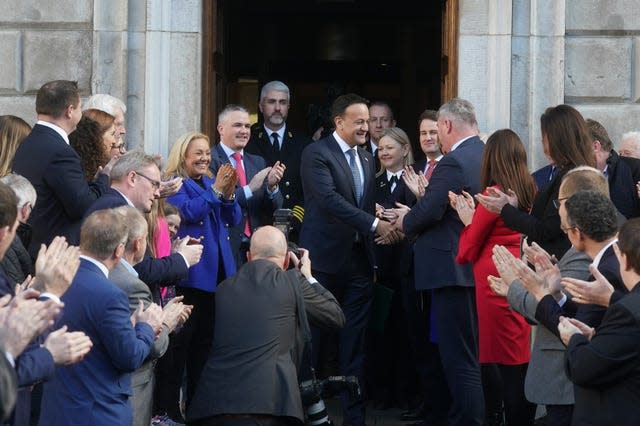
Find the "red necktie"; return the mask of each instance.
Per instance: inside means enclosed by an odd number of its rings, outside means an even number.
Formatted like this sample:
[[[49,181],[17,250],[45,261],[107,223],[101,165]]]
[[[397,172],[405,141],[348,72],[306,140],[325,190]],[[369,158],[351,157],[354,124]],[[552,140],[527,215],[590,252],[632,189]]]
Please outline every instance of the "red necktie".
[[[425,172],[425,176],[427,180],[430,180],[434,170],[437,163],[437,161],[435,160],[429,160],[428,163],[428,165]]]
[[[247,180],[245,172],[242,161],[242,155],[238,152],[234,152],[231,157],[235,160],[236,164],[236,169],[240,186],[243,187],[247,184]],[[247,237],[251,237],[251,230],[249,217],[247,212],[247,215],[244,228],[244,232]]]

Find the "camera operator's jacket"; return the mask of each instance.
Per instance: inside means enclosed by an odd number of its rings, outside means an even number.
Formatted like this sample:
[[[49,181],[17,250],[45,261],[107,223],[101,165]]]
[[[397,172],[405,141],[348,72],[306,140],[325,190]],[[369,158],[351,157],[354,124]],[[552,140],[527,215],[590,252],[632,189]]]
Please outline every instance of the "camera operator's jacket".
[[[310,322],[324,328],[341,328],[344,324],[344,316],[340,307],[333,295],[318,283],[310,284],[298,270],[284,271],[273,262],[261,259],[249,262],[241,267],[237,274],[223,281],[217,288],[215,335],[213,346],[187,413],[187,419],[191,421],[222,414],[261,414],[292,417],[304,420],[303,411],[298,388],[297,361],[301,349],[302,339],[297,308],[297,299],[293,286],[298,286],[304,302],[306,312]]]

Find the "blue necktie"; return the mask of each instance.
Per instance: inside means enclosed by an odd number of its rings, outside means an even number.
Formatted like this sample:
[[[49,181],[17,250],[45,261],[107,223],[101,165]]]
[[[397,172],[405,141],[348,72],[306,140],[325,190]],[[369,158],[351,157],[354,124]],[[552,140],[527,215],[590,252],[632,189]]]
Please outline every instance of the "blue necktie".
[[[356,200],[359,205],[362,195],[362,190],[363,192],[361,177],[356,161],[355,157],[356,153],[355,149],[350,149],[346,152],[350,159],[349,163],[353,179],[353,189],[356,196]]]

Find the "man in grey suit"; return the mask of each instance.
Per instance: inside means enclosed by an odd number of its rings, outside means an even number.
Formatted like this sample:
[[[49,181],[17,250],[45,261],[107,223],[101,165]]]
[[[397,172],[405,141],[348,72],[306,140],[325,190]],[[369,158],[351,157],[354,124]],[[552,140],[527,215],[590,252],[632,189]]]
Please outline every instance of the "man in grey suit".
[[[548,416],[547,421],[550,426],[569,425],[571,421],[574,401],[574,388],[565,373],[564,364],[565,347],[556,334],[538,323],[535,318],[538,302],[534,296],[528,292],[523,283],[512,275],[510,269],[503,267],[499,261],[496,265],[501,276],[509,288],[504,291],[511,307],[533,323],[538,324],[525,381],[525,396],[529,401],[546,406]],[[595,190],[607,195],[609,194],[608,182],[602,173],[590,167],[578,167],[565,175],[559,190],[559,199],[564,199],[581,190]],[[561,276],[586,280],[590,273],[588,268],[592,258],[572,246],[559,261],[558,266]],[[525,251],[530,258],[540,254],[540,249],[526,249]],[[556,292],[560,292],[560,287],[555,287]]]
[[[164,354],[168,347],[169,335],[178,325],[184,323],[191,313],[191,306],[182,304],[182,296],[172,299],[163,309],[162,325],[161,332],[157,337],[146,360],[132,375],[132,395],[131,400],[133,415],[133,426],[147,426],[151,423],[154,376],[153,372],[156,360]],[[153,302],[149,287],[139,279],[138,275],[133,266],[142,260],[146,251],[148,228],[146,220],[135,207],[123,206],[116,209],[122,216],[122,220],[128,224],[129,232],[123,256],[118,264],[109,274],[109,279],[126,293],[128,297],[130,310],[133,314],[142,304],[145,309]]]
[[[298,364],[302,347],[301,333],[305,312],[311,322],[320,327],[337,329],[344,325],[344,316],[335,298],[312,277],[308,251],[301,249],[301,260],[294,253],[288,253],[285,235],[272,225],[257,229],[252,236],[248,262],[240,268],[236,275],[225,280],[218,286],[216,300],[215,339],[208,359],[187,412],[187,419],[190,425],[204,426],[215,425],[302,425],[304,417],[298,386]],[[287,270],[290,261],[295,269]]]

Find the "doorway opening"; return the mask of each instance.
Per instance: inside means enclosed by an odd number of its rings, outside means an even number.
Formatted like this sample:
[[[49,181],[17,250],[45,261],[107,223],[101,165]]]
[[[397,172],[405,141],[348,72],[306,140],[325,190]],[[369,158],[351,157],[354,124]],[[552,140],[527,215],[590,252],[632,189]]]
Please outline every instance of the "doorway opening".
[[[314,108],[327,103],[329,94],[354,92],[370,100],[387,102],[393,109],[398,124],[415,140],[417,116],[426,108],[437,109],[442,100],[455,96],[457,76],[457,26],[458,0],[430,0],[419,2],[408,0],[285,0],[270,2],[259,0],[214,0],[203,2],[203,93],[202,128],[216,139],[217,112],[229,102],[244,105],[257,119],[259,91],[263,84],[272,80],[281,80],[291,88],[291,107],[287,122],[291,128],[309,134],[313,133],[312,117]]]

